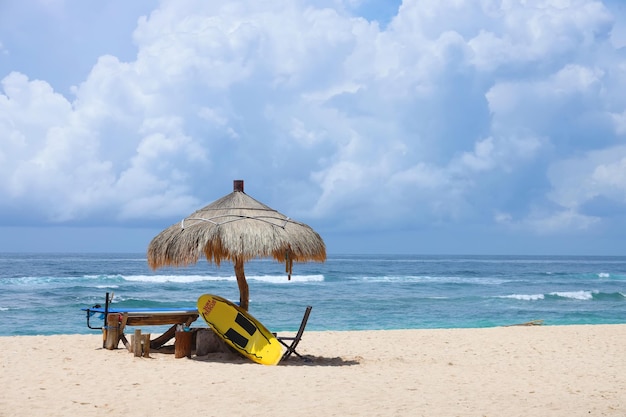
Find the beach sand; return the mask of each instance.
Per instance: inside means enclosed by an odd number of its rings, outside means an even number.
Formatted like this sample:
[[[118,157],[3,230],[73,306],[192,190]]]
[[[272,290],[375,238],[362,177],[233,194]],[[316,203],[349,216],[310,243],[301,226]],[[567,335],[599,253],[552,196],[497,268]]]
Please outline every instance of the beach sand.
[[[176,359],[173,354],[152,353],[150,358],[138,358],[124,349],[103,350],[101,335],[72,335],[0,337],[0,417],[41,416],[276,416],[543,416],[626,416],[626,363],[625,359],[626,325],[571,326],[523,326],[477,329],[460,329],[323,332],[306,331],[297,351],[312,358],[312,362],[304,363],[295,357],[275,367],[259,365],[229,354],[211,354],[204,358]]]

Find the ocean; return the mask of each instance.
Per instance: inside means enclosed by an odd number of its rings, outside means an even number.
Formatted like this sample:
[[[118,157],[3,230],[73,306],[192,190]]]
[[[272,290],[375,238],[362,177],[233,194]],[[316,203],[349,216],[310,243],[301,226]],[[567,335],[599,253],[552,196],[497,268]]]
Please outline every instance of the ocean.
[[[626,257],[548,256],[446,256],[392,255],[329,255],[326,262],[294,264],[294,275],[288,281],[283,265],[272,260],[260,259],[246,263],[245,269],[250,289],[250,313],[273,331],[295,331],[298,327],[306,306],[314,306],[306,330],[355,330],[495,327],[542,320],[544,325],[594,324],[626,323]],[[239,294],[232,264],[223,262],[220,268],[203,260],[190,267],[150,270],[144,254],[26,254],[0,253],[0,336],[99,333],[87,328],[84,308],[103,303],[107,292],[114,294],[114,307],[194,307],[199,296],[209,292],[238,302]],[[201,319],[193,325],[202,326]]]

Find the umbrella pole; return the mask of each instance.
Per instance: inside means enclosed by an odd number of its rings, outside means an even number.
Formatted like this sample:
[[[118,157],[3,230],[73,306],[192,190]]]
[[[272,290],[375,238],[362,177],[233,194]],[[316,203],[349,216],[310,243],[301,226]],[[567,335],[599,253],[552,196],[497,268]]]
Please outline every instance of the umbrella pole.
[[[240,293],[240,307],[247,311],[249,303],[249,290],[244,271],[244,266],[243,261],[238,259],[235,262],[234,268]]]

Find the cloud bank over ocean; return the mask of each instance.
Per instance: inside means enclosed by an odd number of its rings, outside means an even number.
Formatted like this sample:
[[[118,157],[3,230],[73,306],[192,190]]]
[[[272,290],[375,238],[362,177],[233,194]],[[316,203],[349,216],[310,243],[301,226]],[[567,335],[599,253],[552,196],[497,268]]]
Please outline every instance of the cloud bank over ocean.
[[[20,228],[71,227],[160,229],[232,190],[232,179],[244,179],[249,195],[320,230],[331,249],[342,250],[369,236],[367,247],[383,252],[428,250],[433,248],[481,251],[534,251],[536,242],[561,242],[572,251],[609,251],[626,228],[626,10],[620,2],[583,0],[469,1],[404,0],[377,7],[374,1],[162,1],[130,6],[119,0],[88,8],[75,1],[0,5],[0,198],[0,226],[17,235]],[[0,250],[7,250],[9,237],[6,232]]]

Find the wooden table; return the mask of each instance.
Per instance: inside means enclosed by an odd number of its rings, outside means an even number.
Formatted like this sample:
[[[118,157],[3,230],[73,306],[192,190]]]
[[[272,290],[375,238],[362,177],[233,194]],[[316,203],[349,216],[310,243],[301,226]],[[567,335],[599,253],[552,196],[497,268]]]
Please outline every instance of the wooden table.
[[[127,326],[139,326],[172,325],[165,333],[150,341],[150,348],[154,349],[158,349],[174,337],[178,324],[187,327],[199,317],[198,309],[194,308],[133,308],[113,307],[109,306],[108,309],[99,306],[82,309],[86,311],[87,319],[87,326],[91,329],[102,329],[104,333],[105,347],[108,349],[115,349],[121,340],[128,349],[131,350],[130,344],[126,338],[124,331]],[[95,314],[109,314],[105,318],[105,325],[101,327],[96,327],[92,326],[90,320]]]

